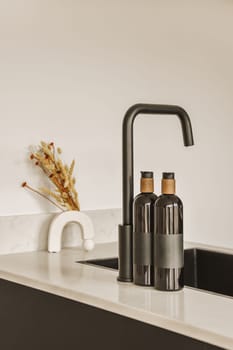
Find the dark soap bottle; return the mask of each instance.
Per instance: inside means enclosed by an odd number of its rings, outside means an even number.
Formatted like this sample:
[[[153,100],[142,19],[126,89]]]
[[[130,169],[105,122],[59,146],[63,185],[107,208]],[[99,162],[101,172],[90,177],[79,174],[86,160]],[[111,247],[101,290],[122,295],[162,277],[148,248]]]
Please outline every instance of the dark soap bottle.
[[[183,279],[184,258],[183,243],[183,205],[181,199],[175,195],[175,178],[174,173],[163,173],[162,184],[162,194],[158,198],[155,203],[154,251],[154,285],[156,289],[164,291],[174,291],[182,289],[184,284]]]
[[[157,196],[153,193],[154,189],[154,185],[153,172],[145,171],[141,173],[141,180],[140,187],[141,193],[136,196],[133,203],[133,280],[135,284],[139,285],[148,286],[152,286],[154,277],[153,264],[153,242],[154,220],[154,203],[157,198]]]

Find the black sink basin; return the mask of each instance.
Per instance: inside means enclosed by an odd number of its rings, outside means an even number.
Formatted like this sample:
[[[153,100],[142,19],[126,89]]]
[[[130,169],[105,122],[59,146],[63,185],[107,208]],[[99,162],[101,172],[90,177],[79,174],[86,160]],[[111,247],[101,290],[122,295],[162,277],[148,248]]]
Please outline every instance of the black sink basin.
[[[85,261],[78,261],[78,263],[80,263],[84,264],[97,266],[101,267],[108,268],[116,270],[118,270],[118,258],[113,257],[115,258],[98,259],[89,260]]]
[[[233,255],[211,251],[194,248],[195,249],[186,249],[184,253],[185,268],[184,269],[184,281],[186,286],[209,291],[233,297]],[[118,258],[109,258],[105,259],[101,259],[82,261],[78,261],[80,263],[113,269],[118,269]]]
[[[199,249],[189,249],[185,251],[185,262],[184,277],[185,285],[188,286],[213,292],[233,297],[233,255],[227,254],[211,251]]]

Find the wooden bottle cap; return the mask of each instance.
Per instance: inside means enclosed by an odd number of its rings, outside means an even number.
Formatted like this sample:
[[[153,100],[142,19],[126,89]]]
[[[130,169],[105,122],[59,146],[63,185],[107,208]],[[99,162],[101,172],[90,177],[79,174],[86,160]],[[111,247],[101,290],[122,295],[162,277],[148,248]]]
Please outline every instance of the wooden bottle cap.
[[[162,194],[175,194],[176,190],[176,184],[175,179],[162,179],[162,187],[161,185],[162,189],[161,190]]]
[[[144,177],[141,178],[140,189],[142,193],[147,192],[147,193],[152,192],[154,192],[154,182],[153,178],[142,178]]]

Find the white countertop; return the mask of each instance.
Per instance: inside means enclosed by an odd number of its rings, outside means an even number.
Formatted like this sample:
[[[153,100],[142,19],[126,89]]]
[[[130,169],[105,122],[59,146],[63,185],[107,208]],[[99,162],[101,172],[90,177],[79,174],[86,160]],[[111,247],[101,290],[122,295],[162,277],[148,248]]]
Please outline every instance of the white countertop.
[[[97,245],[93,252],[86,253],[78,249],[64,249],[60,253],[52,254],[44,251],[4,255],[0,256],[0,278],[4,279],[91,305],[160,327],[228,349],[233,349],[233,298],[222,296],[185,287],[181,292],[159,292],[152,288],[136,286],[132,284],[119,283],[116,279],[119,272],[113,270],[95,267],[76,263],[76,261],[96,258],[113,257],[117,256],[117,245],[113,243]],[[196,244],[186,244],[186,247],[201,247]]]

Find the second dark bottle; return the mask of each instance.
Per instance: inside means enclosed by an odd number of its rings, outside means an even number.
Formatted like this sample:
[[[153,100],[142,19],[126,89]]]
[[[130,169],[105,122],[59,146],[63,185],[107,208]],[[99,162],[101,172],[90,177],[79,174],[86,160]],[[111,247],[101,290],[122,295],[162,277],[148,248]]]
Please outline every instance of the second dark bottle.
[[[156,289],[164,291],[175,291],[183,288],[183,268],[184,264],[183,243],[183,204],[179,197],[175,195],[175,178],[174,173],[163,173],[162,186],[162,195],[158,197],[155,203],[155,216],[154,239],[154,284]]]
[[[133,279],[135,284],[140,285],[148,286],[152,286],[154,282],[153,257],[153,242],[154,220],[154,213],[153,211],[154,203],[157,197],[154,193],[154,187],[153,172],[145,171],[141,173],[141,182],[140,187],[141,193],[136,196],[134,200],[133,207]]]

